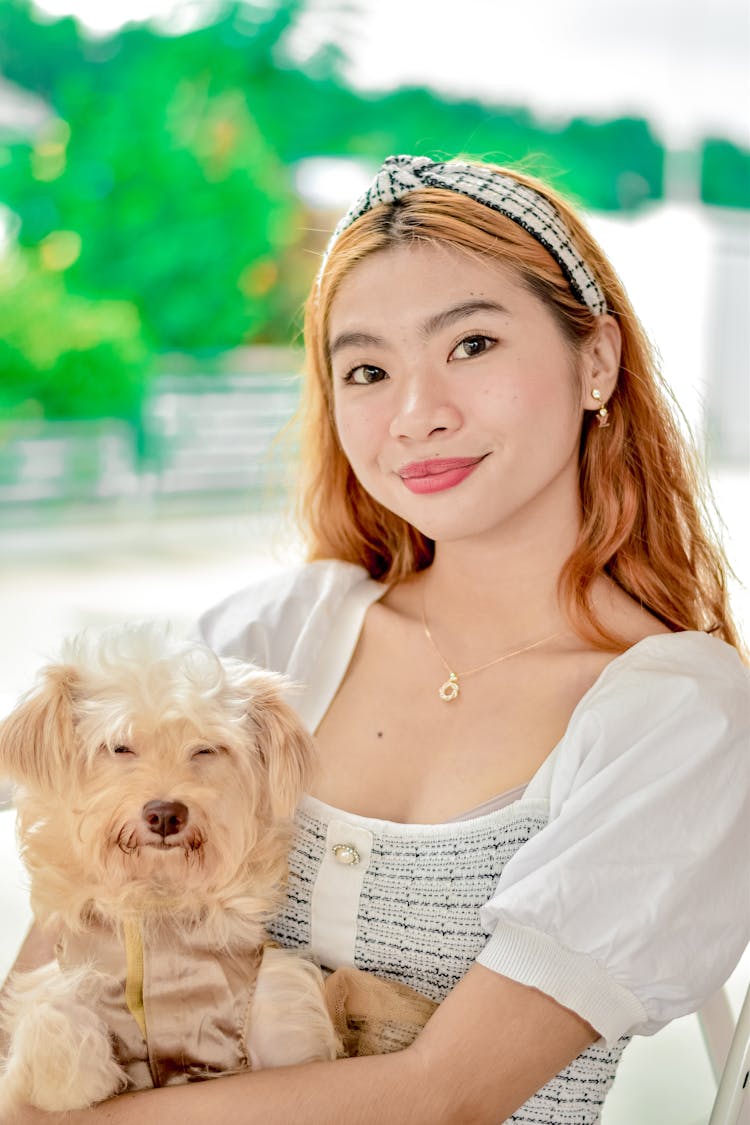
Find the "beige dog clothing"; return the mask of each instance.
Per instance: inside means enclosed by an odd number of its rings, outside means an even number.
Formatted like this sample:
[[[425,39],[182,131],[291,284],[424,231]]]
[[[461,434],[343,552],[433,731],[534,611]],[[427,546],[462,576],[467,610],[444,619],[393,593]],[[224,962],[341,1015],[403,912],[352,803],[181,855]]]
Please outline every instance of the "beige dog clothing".
[[[192,934],[182,935],[171,926],[155,940],[144,939],[139,919],[133,919],[119,932],[95,916],[80,933],[66,932],[58,944],[58,961],[63,970],[86,966],[104,975],[96,1009],[110,1029],[115,1057],[130,1079],[130,1088],[138,1089],[186,1083],[252,1068],[247,1049],[248,1018],[264,946],[226,951],[202,945]]]

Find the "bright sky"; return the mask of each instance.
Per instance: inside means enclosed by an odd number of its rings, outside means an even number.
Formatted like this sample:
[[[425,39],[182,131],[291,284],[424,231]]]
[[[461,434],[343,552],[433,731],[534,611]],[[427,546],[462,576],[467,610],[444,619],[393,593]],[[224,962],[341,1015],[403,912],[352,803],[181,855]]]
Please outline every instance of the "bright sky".
[[[319,42],[335,36],[351,57],[349,79],[366,88],[390,88],[405,83],[427,84],[450,93],[474,96],[500,104],[525,105],[552,119],[581,113],[599,117],[631,112],[649,117],[670,146],[679,148],[712,131],[750,145],[750,4],[745,0],[539,0],[523,4],[515,0],[455,0],[443,5],[431,0],[311,0],[309,14],[292,41],[299,55],[309,54]],[[213,6],[210,0],[36,0],[41,8],[53,14],[75,13],[100,33],[129,20],[157,15],[177,31]]]

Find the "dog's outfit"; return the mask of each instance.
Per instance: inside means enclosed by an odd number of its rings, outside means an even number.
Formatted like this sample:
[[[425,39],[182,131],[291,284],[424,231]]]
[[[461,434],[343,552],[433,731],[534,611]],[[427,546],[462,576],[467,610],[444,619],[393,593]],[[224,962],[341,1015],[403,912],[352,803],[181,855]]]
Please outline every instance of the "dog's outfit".
[[[703,633],[687,632],[648,637],[611,661],[576,707],[564,736],[520,795],[513,791],[447,824],[405,824],[350,814],[306,796],[298,810],[288,898],[270,933],[284,946],[309,947],[325,967],[355,966],[412,987],[440,1002],[474,962],[548,994],[590,1023],[602,1036],[512,1115],[515,1125],[595,1125],[629,1036],[654,1033],[672,1019],[697,1009],[726,979],[750,939],[748,887],[735,858],[744,852],[749,815],[745,765],[748,735],[748,676],[733,648]],[[354,565],[334,561],[309,564],[235,595],[201,619],[202,637],[222,655],[238,657],[286,674],[303,689],[289,697],[310,730],[315,731],[342,680],[357,642],[366,611],[387,589]]]
[[[96,1008],[110,1030],[114,1055],[136,1089],[178,1084],[251,1069],[246,1046],[248,1015],[263,954],[263,946],[229,952],[202,945],[193,937],[182,941],[172,927],[155,942],[144,941],[136,918],[119,933],[94,915],[80,933],[65,932],[58,943],[57,954],[62,969],[71,969],[87,965],[105,974],[105,986]]]

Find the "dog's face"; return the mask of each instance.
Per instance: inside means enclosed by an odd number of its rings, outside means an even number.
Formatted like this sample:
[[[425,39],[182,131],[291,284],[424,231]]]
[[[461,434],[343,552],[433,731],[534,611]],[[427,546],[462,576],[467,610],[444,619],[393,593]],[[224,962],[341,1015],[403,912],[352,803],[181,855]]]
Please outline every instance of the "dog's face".
[[[169,644],[160,629],[133,627],[110,631],[97,643],[80,638],[70,644],[64,662],[45,668],[43,684],[0,726],[0,770],[22,784],[18,800],[23,844],[32,876],[64,895],[76,880],[86,885],[89,897],[131,901],[138,896],[184,897],[199,892],[216,894],[233,885],[255,852],[262,858],[270,840],[279,839],[279,823],[290,817],[308,777],[312,754],[311,742],[281,695],[279,678],[240,662],[222,661],[203,646]]]

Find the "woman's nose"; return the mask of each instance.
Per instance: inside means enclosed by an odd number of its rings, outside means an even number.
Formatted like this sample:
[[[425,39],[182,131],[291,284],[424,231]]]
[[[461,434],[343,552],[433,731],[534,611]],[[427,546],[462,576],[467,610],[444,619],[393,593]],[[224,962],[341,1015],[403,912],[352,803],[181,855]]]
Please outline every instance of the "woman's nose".
[[[390,436],[397,438],[405,438],[413,440],[424,440],[434,433],[445,433],[456,429],[460,424],[460,416],[456,407],[451,401],[441,380],[430,372],[416,375],[405,381],[390,423]]]

